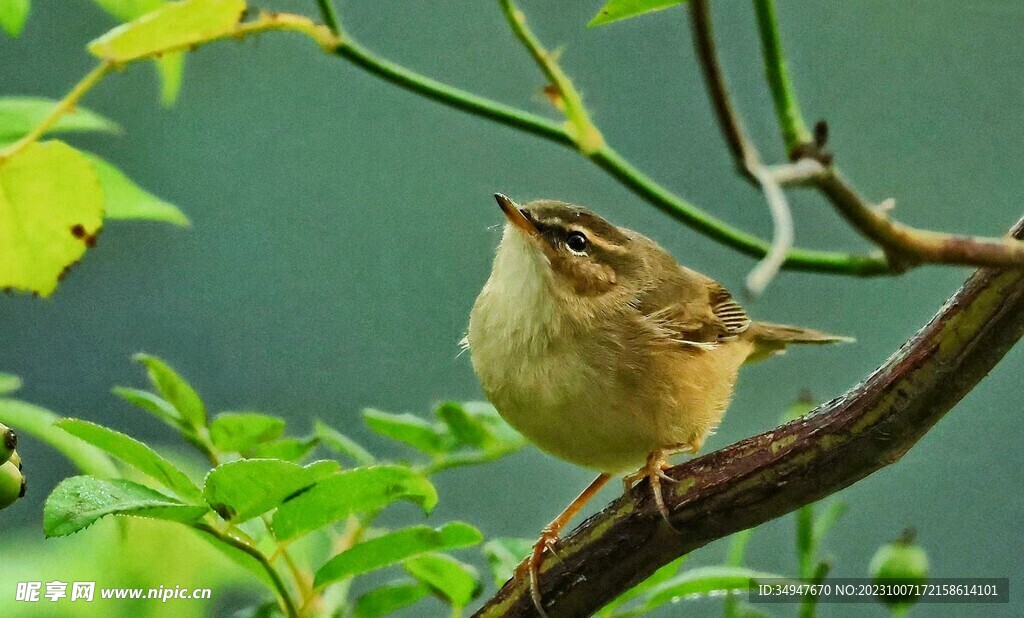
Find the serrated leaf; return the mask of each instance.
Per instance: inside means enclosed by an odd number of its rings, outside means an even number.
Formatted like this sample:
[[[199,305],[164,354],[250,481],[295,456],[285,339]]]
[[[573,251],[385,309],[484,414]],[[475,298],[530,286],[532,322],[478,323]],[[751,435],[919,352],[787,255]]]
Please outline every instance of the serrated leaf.
[[[103,209],[103,195],[97,175],[84,155],[66,144],[53,140],[29,144],[9,158],[0,162],[0,289],[9,288],[49,296],[56,288],[59,280],[71,265],[78,261],[95,239],[102,225]]]
[[[609,0],[588,24],[587,28],[599,26],[621,20],[631,18],[646,13],[665,9],[685,2],[687,0]]]
[[[138,186],[116,167],[95,155],[85,153],[97,174],[104,193],[105,218],[113,220],[148,220],[165,222],[184,227],[191,225],[188,218],[175,206],[157,197]]]
[[[0,422],[16,428],[18,432],[25,432],[46,443],[63,454],[83,472],[97,477],[112,478],[120,476],[113,462],[100,450],[54,425],[58,417],[51,411],[22,401],[11,399],[0,399]]]
[[[310,454],[319,442],[319,438],[313,436],[305,438],[284,438],[255,445],[243,453],[246,457],[257,458],[274,458],[297,463]]]
[[[400,414],[389,413],[374,409],[365,409],[363,413],[364,419],[368,427],[375,432],[391,439],[402,442],[427,454],[436,455],[449,451],[456,445],[454,440],[444,427],[430,423],[422,418],[408,413]]]
[[[677,599],[695,596],[702,596],[735,591],[747,591],[752,581],[771,579],[785,579],[780,575],[757,571],[742,567],[718,566],[710,566],[692,569],[684,572],[657,586],[651,590],[642,608],[646,612]]]
[[[53,491],[44,504],[44,531],[47,537],[64,536],[84,529],[106,515],[129,515],[189,523],[198,520],[208,511],[207,507],[187,505],[143,485],[122,479],[104,480],[89,476],[77,476],[63,480]]]
[[[412,576],[430,588],[432,592],[454,607],[459,608],[466,607],[483,589],[476,569],[446,554],[428,553],[405,561],[403,566]]]
[[[333,428],[318,420],[315,425],[314,433],[320,440],[322,444],[336,453],[347,456],[360,466],[372,465],[376,461],[372,454],[356,442]]]
[[[47,98],[20,96],[22,97],[0,97],[0,142],[17,140],[27,134],[52,113],[58,102]],[[47,133],[62,132],[97,132],[118,133],[122,130],[116,123],[82,107],[77,107],[72,111],[61,116],[54,126],[49,129]]]
[[[88,44],[87,49],[94,55],[107,61],[124,62],[165,52],[175,51],[229,34],[234,31],[246,7],[245,0],[185,0],[164,5],[132,21],[110,31]]]
[[[149,378],[154,387],[161,396],[176,409],[182,419],[193,427],[203,427],[206,423],[206,412],[204,403],[194,389],[172,368],[160,358],[142,353],[134,355],[133,360],[141,363],[146,367]]]
[[[483,537],[476,528],[461,522],[451,522],[438,529],[433,529],[427,526],[416,526],[392,532],[371,540],[360,543],[332,558],[318,570],[314,579],[314,586],[318,588],[341,579],[375,570],[431,551],[442,551],[479,544]]]
[[[374,512],[398,500],[406,500],[420,505],[427,513],[436,505],[438,498],[435,488],[424,476],[408,468],[394,466],[377,466],[347,470],[320,481],[307,491],[281,505],[273,517],[273,528],[278,539],[290,539],[307,533],[356,513]]]
[[[27,19],[30,9],[30,0],[0,0],[0,26],[7,34],[13,38],[19,36]]]
[[[499,587],[511,579],[518,564],[522,562],[524,558],[532,552],[534,542],[528,539],[514,538],[497,538],[489,541],[482,548],[488,562],[494,582]]]
[[[16,391],[20,389],[22,385],[21,379],[17,376],[10,374],[0,373],[0,395],[8,394]]]
[[[277,507],[287,499],[337,471],[339,466],[335,461],[319,461],[304,467],[290,462],[272,459],[247,459],[223,464],[212,470],[206,477],[203,493],[209,505],[225,519],[238,523],[246,521]]]
[[[253,412],[224,412],[217,415],[211,423],[210,428],[210,439],[219,450],[230,452],[241,452],[259,444],[277,439],[283,432],[285,428],[285,421],[279,417]]]
[[[648,593],[672,578],[676,575],[689,555],[684,555],[658,569],[645,580],[623,593],[609,603],[598,614],[602,616],[612,616],[617,615],[616,610],[627,603]]]
[[[113,387],[112,393],[133,405],[151,413],[173,427],[179,429],[184,425],[179,413],[170,403],[157,395],[147,391],[126,387]]]
[[[176,493],[187,502],[201,505],[203,501],[203,494],[195,484],[178,468],[144,444],[127,435],[97,424],[77,419],[60,419],[55,424],[61,429],[93,445],[107,453],[142,472]]]
[[[424,584],[407,582],[395,582],[377,588],[361,596],[356,602],[354,610],[354,618],[379,618],[390,614],[398,610],[413,604],[430,595],[430,591]]]

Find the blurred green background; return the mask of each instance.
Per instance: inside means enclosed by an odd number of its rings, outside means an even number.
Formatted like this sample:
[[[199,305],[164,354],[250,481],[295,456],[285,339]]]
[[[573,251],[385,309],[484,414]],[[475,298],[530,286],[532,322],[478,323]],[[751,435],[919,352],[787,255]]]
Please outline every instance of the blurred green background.
[[[157,444],[170,440],[170,432],[109,394],[113,384],[141,385],[142,373],[128,358],[140,349],[163,356],[191,379],[213,410],[252,409],[284,415],[301,432],[318,416],[376,447],[384,446],[364,430],[358,412],[365,406],[424,414],[438,399],[482,397],[467,356],[457,356],[469,309],[486,276],[502,218],[490,195],[497,190],[523,201],[542,197],[577,202],[655,238],[684,262],[738,291],[753,262],[716,245],[657,212],[573,152],[408,94],[318,50],[301,36],[273,34],[252,40],[211,45],[188,56],[183,91],[173,109],[160,108],[153,68],[139,65],[108,78],[83,104],[123,124],[126,135],[69,138],[120,166],[141,185],[180,206],[194,222],[189,231],[158,224],[113,223],[52,299],[0,296],[0,368],[26,380],[19,397],[65,414],[102,422]],[[913,225],[999,235],[1021,215],[1024,93],[1024,9],[1013,2],[915,1],[778,3],[789,62],[807,119],[828,118],[838,165],[872,199],[896,198],[896,217]],[[875,548],[913,524],[938,576],[1011,577],[1011,605],[985,607],[985,615],[1021,615],[1024,485],[1020,395],[1024,350],[1017,349],[902,460],[841,493],[853,508],[827,542],[835,576],[863,576]],[[583,28],[602,3],[525,0],[520,4],[543,41],[563,48],[562,58],[609,142],[649,174],[718,216],[760,235],[771,234],[762,196],[738,178],[714,123],[692,52],[687,19],[679,8],[590,31]],[[929,266],[897,278],[865,280],[785,272],[748,309],[753,316],[856,335],[857,345],[801,350],[745,371],[729,413],[709,449],[772,427],[787,404],[805,387],[821,400],[838,395],[872,370],[926,321],[969,271]],[[370,48],[437,79],[540,113],[554,114],[541,95],[542,79],[492,3],[461,0],[374,2],[338,2],[347,29]],[[489,536],[534,536],[593,476],[531,448],[493,465],[447,472],[437,478],[442,502],[430,520],[465,519]],[[89,1],[37,2],[21,39],[0,38],[0,95],[62,96],[93,64],[82,46],[114,24]],[[748,2],[715,3],[720,50],[749,131],[770,159],[782,158]],[[27,437],[21,447],[30,484],[30,497],[0,515],[0,555],[14,547],[39,548],[42,498],[73,469],[54,451]],[[814,194],[792,193],[799,245],[862,250],[865,245]],[[751,542],[749,564],[765,570],[793,572],[792,520],[766,525]],[[880,606],[822,606],[821,616],[885,615]],[[694,564],[718,562],[726,547],[720,542],[695,554]],[[964,616],[965,606],[931,604],[921,615]],[[684,605],[687,615],[718,615],[719,601]],[[314,14],[312,1],[261,4]],[[0,609],[13,600],[14,589],[0,591]],[[153,580],[162,584],[159,562],[149,564]],[[612,488],[591,509],[615,496]]]

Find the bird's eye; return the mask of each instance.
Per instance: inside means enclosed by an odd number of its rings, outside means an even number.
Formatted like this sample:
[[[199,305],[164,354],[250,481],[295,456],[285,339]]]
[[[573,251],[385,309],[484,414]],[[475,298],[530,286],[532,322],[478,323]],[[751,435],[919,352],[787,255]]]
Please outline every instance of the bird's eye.
[[[582,232],[574,231],[569,233],[566,239],[566,244],[569,249],[577,253],[581,253],[585,251],[588,245],[588,239]]]

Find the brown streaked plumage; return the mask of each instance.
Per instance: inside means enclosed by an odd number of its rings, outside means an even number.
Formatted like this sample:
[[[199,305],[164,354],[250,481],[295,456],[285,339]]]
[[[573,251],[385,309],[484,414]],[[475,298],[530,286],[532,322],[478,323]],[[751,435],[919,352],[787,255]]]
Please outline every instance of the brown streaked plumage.
[[[467,340],[476,372],[489,399],[508,422],[543,450],[570,462],[601,471],[601,477],[543,532],[528,566],[538,609],[542,609],[535,584],[544,549],[552,544],[560,528],[610,476],[638,470],[626,482],[648,477],[658,506],[667,518],[660,490],[666,456],[676,452],[696,453],[724,416],[741,364],[777,353],[790,343],[828,343],[844,339],[813,330],[752,321],[724,287],[705,275],[684,267],[653,241],[635,231],[617,227],[584,208],[546,199],[520,207],[502,195],[495,196],[509,221],[497,251],[491,274],[471,312]]]

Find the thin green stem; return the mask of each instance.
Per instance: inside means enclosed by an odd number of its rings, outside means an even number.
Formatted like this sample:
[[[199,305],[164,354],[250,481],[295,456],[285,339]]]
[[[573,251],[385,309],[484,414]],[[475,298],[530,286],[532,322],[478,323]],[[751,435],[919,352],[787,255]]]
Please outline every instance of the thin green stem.
[[[789,153],[797,151],[799,147],[812,141],[812,137],[805,124],[794,94],[781,44],[773,0],[753,0],[761,42],[766,74],[783,138]]]
[[[341,28],[340,21],[334,6],[332,0],[317,0],[318,5],[325,25],[336,35],[341,34]]]
[[[755,258],[761,258],[768,252],[770,245],[761,239],[728,224],[697,208],[663,187],[634,167],[607,144],[599,151],[588,158],[638,195],[660,210],[702,234],[740,252]],[[883,255],[868,255],[800,249],[791,249],[786,255],[783,268],[795,270],[826,272],[858,276],[870,276],[892,273],[888,263]]]
[[[204,523],[193,524],[193,528],[216,538],[222,542],[243,552],[255,559],[266,572],[271,581],[283,610],[288,618],[298,618],[299,615],[295,604],[285,583],[277,571],[260,551],[251,545],[230,535],[221,532],[212,526]]]
[[[564,128],[552,120],[460,89],[425,76],[374,54],[343,31],[338,31],[339,44],[331,51],[372,74],[410,92],[459,110],[532,134],[569,148],[578,149],[573,136]],[[606,144],[587,157],[618,181],[651,204],[694,230],[744,254],[757,258],[763,257],[769,249],[769,243],[725,223],[684,200],[641,172]],[[783,267],[789,269],[862,276],[887,275],[890,271],[883,256],[794,249],[788,252]]]
[[[58,102],[47,116],[27,134],[12,144],[0,150],[0,162],[12,156],[28,145],[39,139],[57,123],[62,116],[73,111],[81,98],[95,86],[110,72],[114,65],[110,62],[103,61],[87,74]]]
[[[544,75],[557,92],[558,98],[557,102],[564,113],[571,128],[574,141],[581,152],[589,156],[604,145],[603,137],[590,118],[581,96],[569,77],[561,68],[554,54],[548,51],[527,25],[525,16],[511,0],[499,0],[499,4],[513,33],[528,51]]]
[[[348,60],[368,72],[404,89],[468,113],[479,116],[510,127],[534,134],[564,146],[574,147],[573,139],[565,129],[549,119],[474,94],[432,79],[375,55],[342,33],[343,43],[334,50],[335,54]]]

